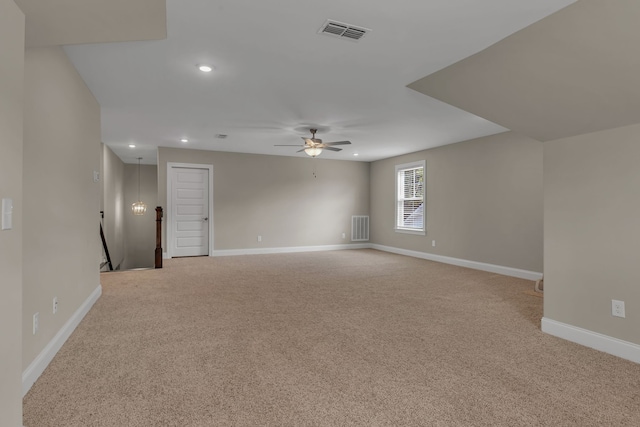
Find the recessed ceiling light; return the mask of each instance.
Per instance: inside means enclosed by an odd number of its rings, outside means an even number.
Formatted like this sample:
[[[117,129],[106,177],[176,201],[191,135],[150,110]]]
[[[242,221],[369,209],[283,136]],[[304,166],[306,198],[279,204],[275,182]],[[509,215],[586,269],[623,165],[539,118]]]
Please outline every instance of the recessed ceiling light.
[[[352,155],[357,156],[358,156],[358,153],[355,153]]]
[[[200,71],[205,72],[207,73],[212,71],[213,69],[213,67],[205,64],[201,64],[197,65],[197,67]]]
[[[134,144],[129,144],[129,146],[128,144],[129,148],[134,148],[137,146]]]
[[[184,138],[180,139],[180,142],[185,143],[189,142],[188,141],[188,139]]]

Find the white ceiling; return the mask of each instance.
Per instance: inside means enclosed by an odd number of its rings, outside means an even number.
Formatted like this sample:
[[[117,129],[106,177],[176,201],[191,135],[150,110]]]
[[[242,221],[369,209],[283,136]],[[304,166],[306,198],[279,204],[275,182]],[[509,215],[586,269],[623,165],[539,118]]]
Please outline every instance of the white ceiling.
[[[102,107],[102,140],[126,163],[133,163],[142,155],[144,164],[155,164],[157,146],[305,157],[293,147],[274,147],[274,144],[302,144],[301,136],[308,136],[307,128],[320,126],[318,137],[328,141],[349,139],[353,144],[338,153],[324,151],[320,158],[371,161],[501,132],[505,128],[407,88],[408,84],[475,53],[574,1],[568,0],[432,0],[369,1],[341,0],[306,1],[302,0],[167,0],[167,38],[163,40],[65,46],[67,53]],[[373,30],[357,43],[316,34],[328,18]],[[200,73],[195,64],[213,64],[215,71],[209,74]],[[228,139],[216,139],[215,134],[228,134]],[[179,142],[182,137],[190,139],[186,144]]]

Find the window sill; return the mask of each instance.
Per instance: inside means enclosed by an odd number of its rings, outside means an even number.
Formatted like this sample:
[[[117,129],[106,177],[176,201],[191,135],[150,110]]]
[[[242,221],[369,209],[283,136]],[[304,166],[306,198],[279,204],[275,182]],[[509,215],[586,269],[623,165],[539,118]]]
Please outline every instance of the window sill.
[[[408,229],[394,228],[395,232],[404,234],[423,235],[423,236],[426,235],[426,231],[424,230],[414,230]]]

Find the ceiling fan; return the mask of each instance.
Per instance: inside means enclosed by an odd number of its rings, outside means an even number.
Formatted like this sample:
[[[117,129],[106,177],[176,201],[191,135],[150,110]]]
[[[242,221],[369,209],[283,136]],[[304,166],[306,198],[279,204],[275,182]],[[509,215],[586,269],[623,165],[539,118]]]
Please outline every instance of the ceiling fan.
[[[310,131],[313,137],[307,138],[302,137],[304,143],[303,148],[296,152],[300,152],[304,151],[308,156],[315,157],[321,154],[323,150],[337,151],[341,151],[343,149],[334,147],[334,146],[339,145],[348,145],[352,143],[349,141],[340,141],[323,143],[321,139],[314,137],[318,129],[311,128]],[[274,145],[277,146],[293,146],[300,147],[300,145]]]

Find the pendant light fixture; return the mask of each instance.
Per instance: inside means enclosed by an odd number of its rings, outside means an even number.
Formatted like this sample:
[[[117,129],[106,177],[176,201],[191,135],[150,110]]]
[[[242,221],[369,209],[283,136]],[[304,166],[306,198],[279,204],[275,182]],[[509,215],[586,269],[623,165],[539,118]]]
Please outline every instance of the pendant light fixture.
[[[141,201],[140,200],[140,162],[142,158],[138,156],[138,200],[137,202],[132,204],[132,211],[134,215],[144,215],[147,209],[146,204]]]

